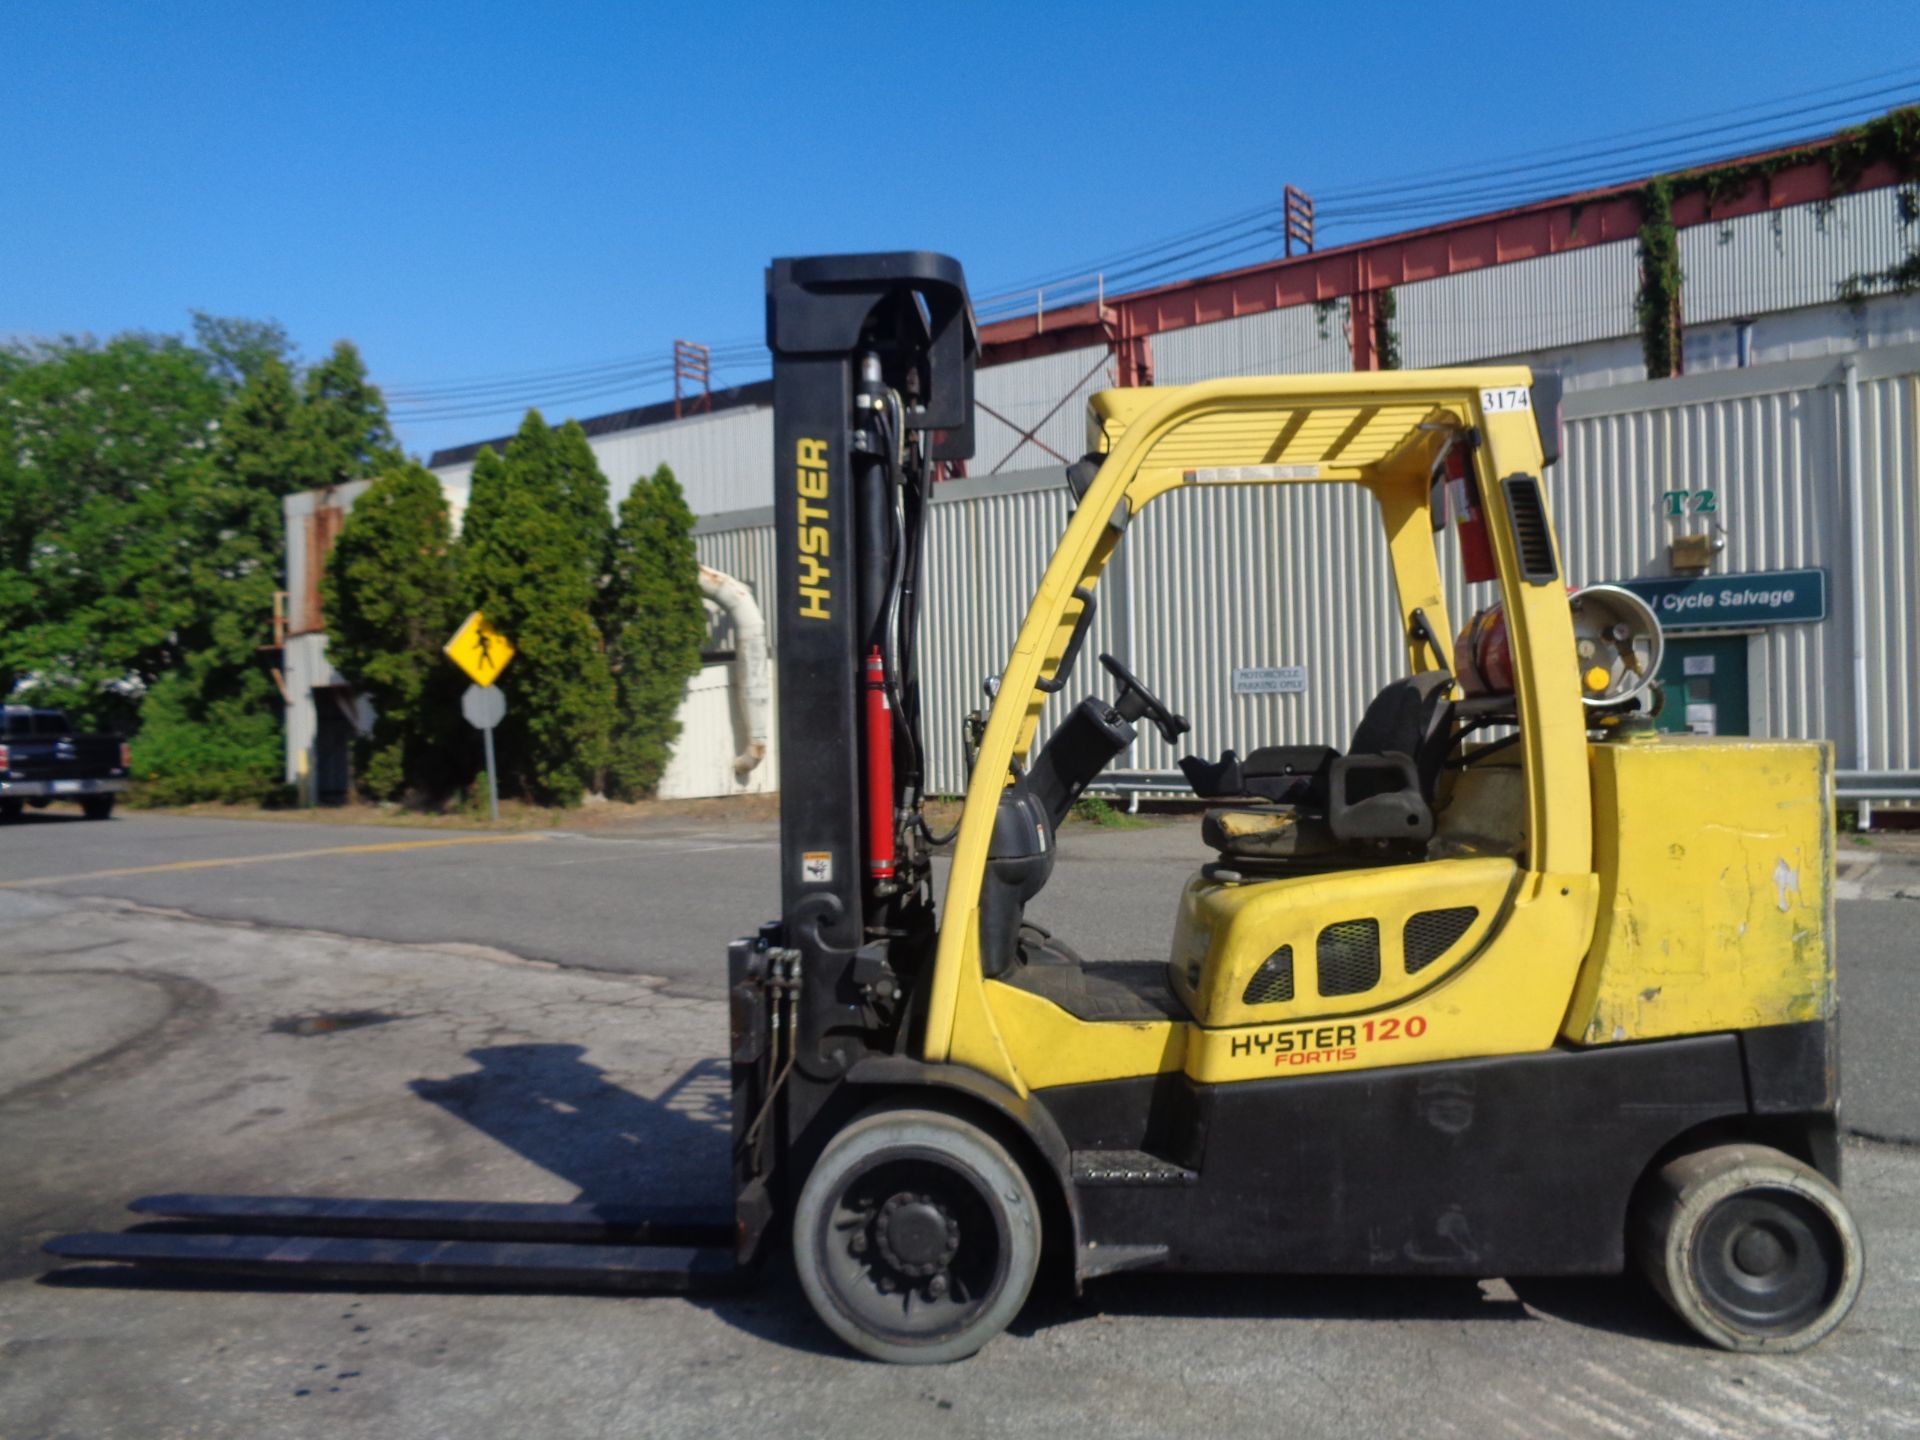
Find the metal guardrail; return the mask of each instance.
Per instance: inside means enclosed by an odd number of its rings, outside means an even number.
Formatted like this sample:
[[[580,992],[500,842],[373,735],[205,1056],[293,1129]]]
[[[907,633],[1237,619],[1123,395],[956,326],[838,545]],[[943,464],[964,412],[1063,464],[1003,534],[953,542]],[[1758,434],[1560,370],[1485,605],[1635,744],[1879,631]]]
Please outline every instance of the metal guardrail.
[[[1869,801],[1920,800],[1920,771],[1843,771],[1835,771],[1836,797],[1842,800]]]
[[[1844,771],[1835,771],[1836,799],[1848,801],[1920,801],[1920,771]],[[1088,787],[1091,793],[1141,794],[1187,794],[1191,790],[1184,775],[1177,771],[1122,771],[1105,774]]]

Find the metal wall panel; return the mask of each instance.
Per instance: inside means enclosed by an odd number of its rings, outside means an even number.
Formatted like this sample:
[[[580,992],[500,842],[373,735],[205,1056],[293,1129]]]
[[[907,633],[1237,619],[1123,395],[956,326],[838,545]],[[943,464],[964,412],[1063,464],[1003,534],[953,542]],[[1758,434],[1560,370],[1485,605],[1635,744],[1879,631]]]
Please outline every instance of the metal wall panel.
[[[1915,619],[1920,592],[1920,375],[1908,374],[1861,381],[1859,385],[1861,455],[1864,485],[1863,529],[1868,539],[1864,576],[1869,666],[1868,762],[1847,768],[1920,771],[1920,622]]]
[[[641,475],[650,474],[663,463],[671,467],[695,515],[730,513],[768,504],[771,498],[772,432],[770,407],[746,407],[593,437],[588,440],[609,483],[610,503],[617,506]],[[469,460],[435,469],[458,526],[467,502],[473,463]]]
[[[1852,274],[1884,270],[1906,254],[1912,233],[1899,222],[1897,188],[1884,188],[1841,197],[1830,204],[1798,205],[1684,229],[1679,238],[1684,323],[1692,324],[1835,301],[1840,283]]]
[[[1345,305],[1343,301],[1323,316],[1313,305],[1295,306],[1166,332],[1151,338],[1155,384],[1165,385],[1185,384],[1212,378],[1277,373],[1320,373],[1350,370],[1351,349],[1343,329]]]
[[[984,681],[1001,675],[1031,599],[1070,515],[1070,495],[1057,468],[1007,489],[982,493],[964,482],[945,486],[930,515],[926,570],[928,602],[922,613],[920,644],[929,794],[960,794],[967,784],[961,730],[966,713],[985,704]],[[1115,606],[1097,603],[1096,616],[1068,688],[1051,698],[1040,721],[1045,735],[1103,677],[1096,656],[1114,648]]]
[[[1751,703],[1767,734],[1833,739],[1842,769],[1920,769],[1920,498],[1920,346],[1863,353],[1859,386],[1869,677],[1867,753],[1856,750],[1850,657],[1854,566],[1849,536],[1844,369],[1830,360],[1804,361],[1570,394],[1561,464],[1548,473],[1548,495],[1571,585],[1668,574],[1667,544],[1696,523],[1665,518],[1663,491],[1714,489],[1725,543],[1716,573],[1822,566],[1829,572],[1829,619],[1757,631]],[[1100,611],[1072,685],[1046,708],[1043,735],[1086,692],[1109,688],[1096,656],[1109,648],[1194,722],[1194,733],[1172,748],[1148,730],[1117,769],[1169,771],[1181,755],[1276,743],[1346,743],[1366,702],[1404,666],[1383,535],[1371,497],[1347,486],[1189,488],[1164,496],[1136,518],[1099,589]],[[932,513],[922,643],[931,791],[956,794],[965,784],[960,721],[982,702],[981,681],[999,674],[1070,509],[1060,470],[942,485]],[[773,566],[771,519],[763,513],[707,522],[698,538],[702,560],[748,581],[768,604]],[[1305,665],[1308,689],[1298,696],[1234,696],[1235,668]],[[1461,586],[1450,541],[1439,546],[1453,629],[1493,596],[1491,585]]]
[[[1788,736],[1830,736],[1839,741],[1842,765],[1852,760],[1842,732],[1849,706],[1843,630],[1845,559],[1837,542],[1844,534],[1842,465],[1833,393],[1816,388],[1678,403],[1572,420],[1567,424],[1565,462],[1549,475],[1549,491],[1569,584],[1669,575],[1666,547],[1677,536],[1714,526],[1725,547],[1714,570],[1725,573],[1817,566],[1828,568],[1832,615],[1826,623],[1772,627],[1765,631],[1766,676],[1749,675],[1752,691],[1763,694],[1772,734]],[[1719,507],[1714,517],[1665,518],[1661,496],[1667,490],[1714,490]]]
[[[968,474],[977,477],[1027,470],[1055,463],[1072,463],[1086,450],[1086,397],[1113,384],[1109,352],[1102,345],[977,369],[975,381],[976,415],[976,453],[968,463]],[[1022,433],[1037,425],[1036,441],[1021,442]]]
[[[1862,350],[1920,342],[1920,295],[1886,295],[1870,297],[1858,305],[1839,302],[1761,314],[1746,321],[1704,321],[1690,325],[1683,333],[1685,371],[1688,375],[1739,367],[1740,331],[1747,329],[1748,365],[1761,366],[1808,358],[1837,357]]]
[[[1132,769],[1170,771],[1186,753],[1215,757],[1224,749],[1295,743],[1328,743],[1344,750],[1366,704],[1404,665],[1396,634],[1394,587],[1378,508],[1368,493],[1351,484],[1193,487],[1162,496],[1135,520],[1124,545],[1132,548],[1132,668],[1193,723],[1193,732],[1171,747],[1146,727],[1132,754],[1117,763]],[[1293,695],[1236,695],[1232,688],[1236,668],[1304,665],[1307,690]]]
[[[1706,528],[1708,516],[1666,519],[1660,498],[1666,490],[1715,490],[1719,509],[1710,520],[1725,545],[1713,569],[1718,574],[1818,566],[1828,571],[1829,615],[1825,622],[1768,627],[1758,632],[1764,674],[1749,674],[1754,706],[1770,735],[1831,738],[1842,769],[1911,769],[1920,764],[1920,637],[1913,619],[1915,586],[1920,583],[1920,515],[1916,515],[1918,347],[1876,353],[1875,373],[1859,382],[1864,554],[1853,554],[1847,493],[1848,431],[1843,367],[1819,361],[1759,367],[1583,394],[1566,424],[1564,463],[1549,473],[1549,494],[1570,584],[1668,574],[1666,547],[1679,534]],[[1858,747],[1851,641],[1856,566],[1864,583],[1868,668],[1866,752]]]
[[[726,513],[769,503],[773,469],[771,408],[744,407],[591,438],[590,443],[609,482],[610,498],[617,506],[640,476],[652,473],[661,463],[671,467],[695,515]]]
[[[1634,297],[1638,282],[1637,243],[1629,239],[1397,286],[1395,328],[1399,336],[1402,362],[1407,368],[1429,368],[1635,334]]]

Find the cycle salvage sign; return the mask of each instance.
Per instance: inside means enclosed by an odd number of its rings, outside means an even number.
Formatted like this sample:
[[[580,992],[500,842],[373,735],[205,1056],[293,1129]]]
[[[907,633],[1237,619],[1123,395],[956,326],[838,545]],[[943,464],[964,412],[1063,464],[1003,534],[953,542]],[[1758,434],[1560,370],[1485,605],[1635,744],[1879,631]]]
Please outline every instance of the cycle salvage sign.
[[[1826,574],[1820,569],[1793,570],[1646,580],[1625,580],[1618,583],[1647,602],[1657,616],[1663,629],[1714,628],[1744,628],[1825,620],[1827,613]]]
[[[1307,686],[1307,668],[1302,666],[1236,668],[1232,672],[1232,690],[1235,695],[1293,694],[1305,693]]]

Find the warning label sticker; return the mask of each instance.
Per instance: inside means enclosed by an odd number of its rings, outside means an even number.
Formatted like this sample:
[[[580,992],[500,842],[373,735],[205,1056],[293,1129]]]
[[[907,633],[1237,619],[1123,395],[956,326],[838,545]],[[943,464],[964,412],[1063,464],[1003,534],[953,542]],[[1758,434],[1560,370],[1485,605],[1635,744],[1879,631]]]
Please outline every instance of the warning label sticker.
[[[801,879],[803,883],[830,883],[833,878],[833,857],[831,851],[812,851],[801,854]]]

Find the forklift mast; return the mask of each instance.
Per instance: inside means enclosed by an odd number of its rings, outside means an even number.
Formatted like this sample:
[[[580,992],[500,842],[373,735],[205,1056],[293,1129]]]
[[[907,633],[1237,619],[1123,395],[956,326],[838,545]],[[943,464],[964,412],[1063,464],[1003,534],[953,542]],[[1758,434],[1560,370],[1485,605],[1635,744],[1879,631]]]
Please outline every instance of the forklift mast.
[[[929,837],[921,812],[925,767],[915,644],[930,490],[938,463],[970,458],[977,336],[962,267],[949,257],[921,251],[775,260],[766,273],[767,337],[773,355],[777,654],[781,756],[781,918],[729,951],[734,1020],[736,1186],[743,1199],[765,1187],[774,1160],[820,1109],[842,1075],[863,1057],[895,1049],[917,970],[934,946]]]

